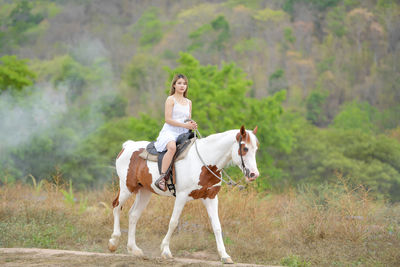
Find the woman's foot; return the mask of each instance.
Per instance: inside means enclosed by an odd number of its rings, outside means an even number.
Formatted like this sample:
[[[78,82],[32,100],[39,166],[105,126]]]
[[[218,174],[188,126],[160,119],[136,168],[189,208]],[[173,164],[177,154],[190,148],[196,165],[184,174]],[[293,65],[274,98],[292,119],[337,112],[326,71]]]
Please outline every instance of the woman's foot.
[[[167,188],[166,183],[166,175],[165,173],[161,173],[160,177],[155,181],[155,186],[162,191],[166,191]]]

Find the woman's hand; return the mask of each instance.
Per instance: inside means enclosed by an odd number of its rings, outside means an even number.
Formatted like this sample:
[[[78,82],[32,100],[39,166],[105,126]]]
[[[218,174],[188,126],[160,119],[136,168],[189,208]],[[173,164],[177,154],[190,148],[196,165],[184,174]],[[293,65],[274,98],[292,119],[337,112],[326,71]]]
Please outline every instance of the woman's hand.
[[[193,130],[197,129],[197,123],[195,121],[191,120],[189,122],[185,123],[185,128],[190,129],[188,130]]]

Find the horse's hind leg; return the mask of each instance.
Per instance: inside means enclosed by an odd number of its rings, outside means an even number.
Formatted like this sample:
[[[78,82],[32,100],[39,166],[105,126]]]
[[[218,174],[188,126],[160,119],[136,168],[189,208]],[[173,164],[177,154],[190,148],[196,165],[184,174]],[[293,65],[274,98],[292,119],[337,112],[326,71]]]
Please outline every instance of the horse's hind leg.
[[[144,189],[140,189],[138,193],[136,195],[136,199],[129,212],[129,224],[128,239],[127,248],[128,252],[129,252],[136,256],[143,256],[143,252],[142,251],[136,244],[135,237],[136,225],[143,211],[146,207],[148,204],[152,194],[150,191]]]
[[[120,235],[121,237],[120,224],[120,214],[122,206],[129,197],[131,194],[128,190],[127,188],[121,188],[119,194],[117,198],[114,202],[119,203],[114,207],[113,211],[114,221],[114,227],[113,232],[111,236],[111,239],[109,239],[108,247],[111,252],[113,252],[117,249],[119,241]]]

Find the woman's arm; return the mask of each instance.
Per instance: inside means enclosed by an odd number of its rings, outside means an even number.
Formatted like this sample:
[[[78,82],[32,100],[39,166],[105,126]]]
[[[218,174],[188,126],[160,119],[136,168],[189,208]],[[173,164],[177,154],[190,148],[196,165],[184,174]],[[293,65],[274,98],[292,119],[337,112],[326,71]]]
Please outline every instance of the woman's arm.
[[[165,122],[173,126],[181,127],[189,129],[189,125],[185,123],[181,123],[176,121],[172,119],[172,114],[174,103],[172,97],[168,97],[165,103]]]

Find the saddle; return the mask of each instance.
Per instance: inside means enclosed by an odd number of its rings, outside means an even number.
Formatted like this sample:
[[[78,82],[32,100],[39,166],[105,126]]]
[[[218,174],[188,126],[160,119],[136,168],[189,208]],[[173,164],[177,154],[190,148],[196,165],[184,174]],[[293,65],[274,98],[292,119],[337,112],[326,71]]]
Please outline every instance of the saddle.
[[[166,176],[168,177],[167,182],[168,189],[172,192],[175,197],[175,176],[174,163],[184,158],[187,154],[190,148],[193,144],[195,140],[194,136],[194,132],[190,131],[188,133],[184,133],[178,136],[176,143],[176,150],[175,154],[172,159],[170,166],[166,172]],[[167,151],[159,152],[156,149],[154,145],[155,141],[153,141],[148,144],[146,149],[138,156],[146,160],[158,162],[158,168],[160,175],[161,173],[162,161],[164,156]]]

